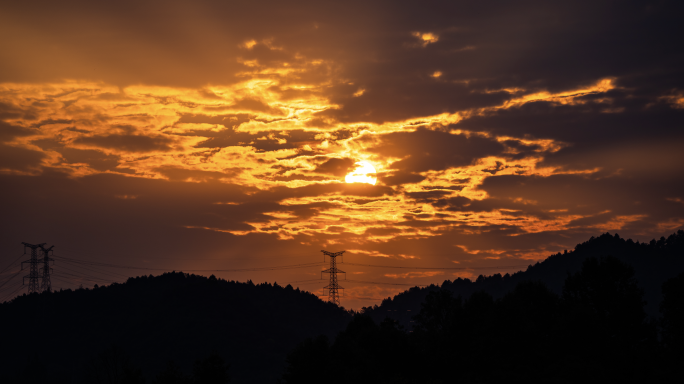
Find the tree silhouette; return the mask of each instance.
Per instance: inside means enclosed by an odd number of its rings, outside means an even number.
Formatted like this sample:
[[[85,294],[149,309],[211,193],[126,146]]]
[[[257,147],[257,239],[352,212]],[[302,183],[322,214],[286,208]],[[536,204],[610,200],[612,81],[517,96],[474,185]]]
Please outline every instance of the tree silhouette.
[[[24,384],[40,384],[48,382],[49,377],[46,365],[44,361],[36,356],[32,356],[28,358],[26,366],[23,371],[20,378],[15,379],[17,383]]]
[[[322,301],[312,293],[268,283],[245,283],[170,271],[158,276],[143,276],[132,278],[121,284],[102,285],[95,289],[66,290],[50,293],[19,297],[8,303],[0,304],[0,321],[6,329],[43,329],[47,318],[54,332],[11,332],[3,337],[3,345],[13,345],[11,349],[0,349],[0,360],[8,372],[0,372],[0,383],[6,382],[5,377],[21,376],[26,357],[40,344],[42,353],[49,356],[48,377],[63,373],[75,379],[94,369],[91,362],[108,345],[116,344],[130,356],[130,361],[140,368],[149,382],[168,367],[168,361],[173,360],[187,376],[191,376],[194,360],[204,360],[213,348],[231,365],[230,376],[235,382],[275,382],[282,374],[288,352],[305,338],[323,335],[334,337],[351,319],[350,313],[335,305]]]
[[[569,276],[566,280],[563,290],[562,317],[564,321],[562,329],[569,359],[582,361],[585,366],[583,379],[600,377],[601,373],[610,375],[605,380],[625,380],[645,375],[648,368],[643,359],[645,350],[654,349],[655,337],[655,328],[646,321],[642,291],[635,280],[633,268],[612,257],[599,258],[589,258],[583,263],[581,271]]]
[[[324,339],[308,340],[297,347],[288,357],[288,368],[283,378],[287,384],[321,382],[322,378],[331,383],[373,383],[394,382],[417,383],[586,382],[646,382],[654,378],[665,381],[663,372],[673,372],[673,367],[658,363],[659,353],[653,325],[646,320],[643,297],[631,267],[614,258],[588,258],[577,273],[568,275],[560,297],[539,281],[520,282],[511,292],[496,300],[488,292],[474,292],[466,301],[445,289],[429,291],[416,317],[413,333],[405,333],[393,319],[386,319],[378,326],[366,315],[357,315],[331,345]],[[666,289],[668,296],[680,300],[673,282]]]
[[[662,289],[663,293],[663,300],[661,304],[661,311],[663,315],[662,322],[662,337],[664,345],[672,352],[678,355],[684,355],[684,272],[676,277],[665,282]]]
[[[453,331],[463,310],[462,301],[461,297],[454,298],[450,291],[442,290],[435,292],[430,292],[421,306],[421,310],[415,318],[416,324],[416,331],[430,334],[436,337],[444,337]]]
[[[315,338],[308,338],[301,343],[292,351],[288,354],[286,369],[282,378],[287,383],[316,384],[321,382],[321,378],[325,376],[329,364],[330,348],[328,339],[324,336],[320,336]]]
[[[144,384],[145,380],[140,369],[132,365],[128,354],[115,344],[100,353],[92,359],[89,364],[84,379],[84,383],[101,384]]]
[[[158,374],[154,383],[157,384],[191,384],[191,379],[182,372],[180,368],[177,364],[170,360],[167,365],[166,369]]]
[[[206,358],[195,362],[193,369],[194,384],[224,384],[229,382],[230,378],[228,372],[229,367],[221,356],[215,350]]]

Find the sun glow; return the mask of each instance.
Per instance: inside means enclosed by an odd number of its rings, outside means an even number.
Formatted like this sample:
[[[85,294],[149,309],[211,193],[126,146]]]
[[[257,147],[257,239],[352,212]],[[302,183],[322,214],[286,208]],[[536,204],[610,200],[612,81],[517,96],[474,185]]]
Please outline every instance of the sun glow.
[[[346,175],[345,180],[346,183],[366,183],[374,185],[377,183],[376,170],[372,164],[366,161],[361,161],[356,163],[355,162],[356,167],[353,171]]]

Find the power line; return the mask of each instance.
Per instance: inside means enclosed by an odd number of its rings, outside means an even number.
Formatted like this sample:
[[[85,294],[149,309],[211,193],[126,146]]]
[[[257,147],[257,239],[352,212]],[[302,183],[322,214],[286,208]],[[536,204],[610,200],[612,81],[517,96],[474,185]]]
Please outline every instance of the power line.
[[[117,279],[122,278],[126,279],[130,276],[112,271],[112,269],[122,269],[138,271],[168,271],[168,268],[137,266],[126,264],[112,263],[61,256],[53,256],[64,263],[54,276],[64,283],[71,284],[77,282],[90,282],[99,283],[107,280],[102,275]],[[209,269],[190,269],[180,270],[184,272],[255,272],[276,271],[324,266],[326,263],[305,263],[275,266],[248,267],[244,268]],[[420,267],[389,265],[381,265],[357,263],[345,263],[341,260],[340,264],[365,267],[395,269],[426,270],[467,270],[490,269],[521,268],[528,266],[526,265],[487,266],[475,267]],[[324,255],[330,256],[330,268],[320,272],[325,273],[330,273],[330,284],[324,288],[329,290],[328,295],[328,300],[339,305],[339,290],[344,288],[340,287],[337,273],[345,273],[337,268],[337,256],[341,256],[345,251],[335,253],[323,251]],[[426,287],[427,285],[356,280],[344,280],[348,282],[355,283],[400,286],[413,286]],[[7,278],[0,286],[6,290],[16,288],[16,284],[11,282],[21,271],[21,269]],[[299,284],[303,285],[320,283],[323,279],[310,279],[293,281],[285,284]],[[43,269],[43,280],[47,272],[48,281],[43,283],[43,287],[49,287],[49,268],[46,264]],[[193,258],[181,259],[166,259],[167,260],[189,260],[193,261],[214,260],[227,260],[225,259],[201,259]],[[383,300],[379,299],[351,296],[349,298],[368,300]],[[18,259],[2,270],[1,274],[8,270]],[[42,245],[34,246],[42,248],[45,253],[53,248],[45,250]],[[24,243],[26,247],[32,245]],[[46,254],[45,258],[51,261]]]
[[[109,275],[115,277],[119,277],[128,278],[129,276],[122,274],[114,272],[110,272],[98,270],[81,265],[72,261],[62,260],[66,263],[74,264],[72,265],[77,268],[82,268],[95,273],[100,273]],[[81,271],[73,270],[75,269],[68,268],[62,265],[60,268],[62,268],[73,271],[73,272],[82,273]]]
[[[323,263],[320,262],[316,263],[309,263],[299,264],[268,267],[232,268],[234,269],[183,269],[184,272],[249,272],[260,271],[281,270],[303,268],[326,265]],[[99,266],[103,267],[127,269],[138,270],[163,271],[167,271],[168,268],[139,267],[127,265],[115,264],[98,262],[79,259],[68,258],[59,256],[54,256],[61,260],[74,262],[74,263],[91,266]]]
[[[493,269],[514,268],[525,267],[529,265],[498,266],[494,266],[472,267],[421,267],[399,266],[377,265],[370,264],[348,263],[342,263],[346,265],[359,266],[374,267],[385,268],[408,269],[431,270],[462,270],[485,269]]]
[[[8,269],[20,259],[24,254],[20,254],[15,260],[9,264],[1,271],[0,272],[1,275],[3,273]]]
[[[391,285],[413,286],[426,287],[431,285],[408,284],[404,283],[390,283],[378,282],[366,281],[356,280],[346,279],[345,281],[349,282],[374,284]],[[433,285],[435,284],[430,284]]]
[[[84,281],[95,283],[102,283],[102,280],[97,280],[87,277],[70,274],[63,272],[56,276],[59,276],[68,279],[74,279],[81,283]]]
[[[349,296],[345,296],[345,298],[359,299],[362,300],[385,300],[385,298],[371,298],[367,297]]]
[[[23,284],[18,284],[14,290],[8,294],[3,297],[2,302],[6,302],[8,298],[12,298],[11,297],[22,289],[23,289]]]
[[[20,269],[12,275],[11,275],[9,279],[7,279],[4,283],[0,284],[0,288],[4,287],[5,285],[11,281],[11,280],[22,272],[22,270]]]
[[[56,273],[56,275],[61,276],[69,276],[83,280],[87,280],[95,282],[101,281],[104,279],[99,279],[97,280],[86,275],[79,275],[61,271],[60,271]]]
[[[222,258],[194,258],[196,257],[188,258],[178,258],[156,257],[145,257],[145,259],[164,260],[174,260],[197,261],[224,261],[231,260],[229,261],[240,260],[250,260],[255,261],[277,259],[288,259],[310,257],[302,255],[300,256],[287,256],[265,257],[243,256],[245,257],[231,257],[230,259]],[[75,252],[70,250],[63,250],[59,252],[64,252],[72,254],[79,254],[79,252]]]
[[[316,279],[302,280],[294,281],[286,283],[284,284],[289,284],[305,282],[320,282],[324,280],[321,277],[320,279]]]
[[[23,286],[22,282],[20,281],[15,281],[10,284],[9,284],[5,287],[5,291],[7,291],[13,289],[18,286]]]

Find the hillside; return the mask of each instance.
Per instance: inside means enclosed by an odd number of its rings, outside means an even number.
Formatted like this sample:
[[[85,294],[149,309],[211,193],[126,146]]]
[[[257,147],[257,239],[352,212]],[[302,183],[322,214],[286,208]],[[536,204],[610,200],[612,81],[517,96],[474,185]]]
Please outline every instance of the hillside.
[[[467,298],[474,292],[484,291],[496,298],[501,298],[505,294],[512,291],[521,281],[542,281],[553,293],[560,294],[567,275],[580,271],[583,261],[591,257],[613,256],[634,268],[637,281],[644,292],[646,314],[655,317],[659,316],[659,306],[662,299],[662,283],[684,271],[684,231],[680,230],[678,232],[647,243],[634,242],[630,239],[626,240],[618,236],[607,233],[577,245],[574,250],[549,256],[547,259],[530,266],[526,270],[513,274],[485,276],[481,275],[474,281],[459,278],[453,281],[447,280],[439,286],[434,285],[422,288],[414,287],[382,302],[380,306],[366,307],[361,311],[370,316],[378,323],[386,317],[396,320],[407,329],[411,329],[411,318],[421,310],[421,304],[430,292],[445,289],[457,296]]]
[[[244,283],[173,272],[161,275],[130,278],[124,284],[21,296],[8,303],[0,304],[0,325],[4,331],[3,345],[12,347],[0,350],[0,382],[8,382],[22,371],[44,372],[44,383],[78,383],[97,356],[115,346],[128,355],[133,366],[141,368],[148,380],[165,369],[169,360],[176,362],[187,374],[195,361],[205,359],[214,349],[230,366],[229,372],[233,383],[275,383],[284,371],[286,355],[304,339],[324,335],[331,340],[350,323],[351,314],[306,292],[276,285]],[[645,244],[623,239],[617,235],[605,234],[578,245],[571,251],[554,255],[513,275],[480,276],[474,281],[459,279],[424,288],[414,287],[374,307],[362,310],[378,324],[386,317],[394,318],[407,329],[412,329],[412,317],[420,312],[422,303],[430,292],[441,291],[468,298],[475,292],[485,291],[495,299],[513,291],[521,281],[540,281],[554,293],[560,293],[568,275],[578,271],[589,257],[613,256],[634,269],[637,283],[644,292],[646,314],[657,317],[663,282],[684,272],[684,230]]]
[[[349,313],[306,292],[276,285],[234,282],[176,272],[155,276],[131,278],[125,283],[90,289],[70,290],[19,297],[8,303],[0,304],[0,320],[5,348],[0,351],[0,382],[9,382],[2,379],[2,375],[11,376],[26,368],[29,357],[35,357],[41,369],[46,369],[52,382],[70,382],[69,378],[80,379],[83,371],[97,354],[114,345],[128,354],[133,365],[142,368],[144,375],[150,378],[163,370],[169,360],[175,361],[187,373],[195,360],[204,358],[214,349],[230,364],[229,372],[233,383],[273,383],[283,373],[285,355],[302,339],[324,334],[331,337],[344,328],[351,317]]]
[[[681,362],[684,357],[684,272],[665,283],[661,322],[651,322],[644,310],[642,293],[634,276],[633,268],[614,257],[596,258],[585,259],[580,270],[567,278],[560,296],[550,291],[542,282],[523,282],[501,298],[495,299],[487,292],[476,292],[465,300],[446,289],[429,293],[421,309],[414,318],[413,331],[406,333],[389,318],[377,325],[369,316],[358,314],[334,340],[321,337],[304,341],[288,357],[288,366],[283,378],[286,384],[317,384],[324,375],[331,384],[353,383],[358,384],[392,383],[421,384],[456,383],[677,383],[681,382]]]

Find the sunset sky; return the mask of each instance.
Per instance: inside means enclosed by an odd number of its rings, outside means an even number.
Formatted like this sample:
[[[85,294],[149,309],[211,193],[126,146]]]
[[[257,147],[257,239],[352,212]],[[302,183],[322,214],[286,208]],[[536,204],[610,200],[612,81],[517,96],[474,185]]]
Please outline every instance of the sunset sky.
[[[386,268],[339,264],[348,279],[342,305],[355,310],[410,287],[483,274],[510,273],[607,231],[644,242],[684,228],[684,52],[681,1],[212,1],[138,1],[40,1],[2,2],[0,15],[0,269],[23,253],[21,242],[55,244],[55,256],[149,269],[95,268],[70,272],[52,285],[61,288],[125,281],[125,276],[180,270],[242,281],[289,283],[322,295],[325,282],[307,281],[320,278],[322,266],[267,271],[210,271],[272,267],[323,262],[322,251],[346,251],[343,262],[406,267]],[[76,268],[57,261],[53,268]]]

